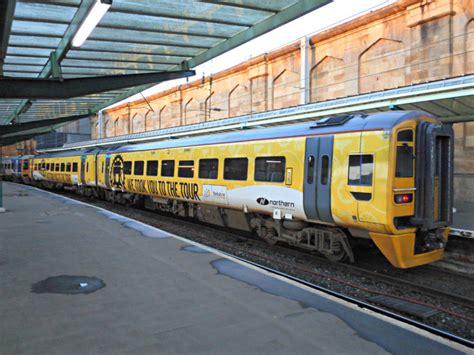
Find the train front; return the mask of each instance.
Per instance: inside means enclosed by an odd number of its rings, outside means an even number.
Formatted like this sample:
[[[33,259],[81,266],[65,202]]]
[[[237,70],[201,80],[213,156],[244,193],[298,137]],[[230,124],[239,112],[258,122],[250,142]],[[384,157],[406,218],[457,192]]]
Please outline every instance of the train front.
[[[391,235],[376,233],[370,233],[372,239],[378,247],[393,265],[402,268],[407,268],[429,263],[441,259],[443,255],[452,221],[453,205],[454,134],[451,126],[427,117],[422,117],[416,120],[407,121],[395,129],[392,136],[392,150],[391,159],[393,181],[391,185],[388,223],[393,231]]]

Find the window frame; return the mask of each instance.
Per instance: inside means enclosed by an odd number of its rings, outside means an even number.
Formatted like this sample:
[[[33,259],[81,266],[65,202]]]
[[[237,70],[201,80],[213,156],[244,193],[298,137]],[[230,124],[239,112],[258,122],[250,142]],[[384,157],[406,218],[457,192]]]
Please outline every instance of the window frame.
[[[188,179],[190,178],[194,178],[194,171],[195,161],[193,160],[179,160],[178,163],[178,177],[180,178],[184,178]],[[181,173],[188,172],[189,170],[190,172],[189,176],[186,176],[189,174],[183,174]]]
[[[364,153],[355,153],[353,154],[349,154],[348,161],[348,170],[347,185],[350,186],[364,186],[373,187],[374,181],[374,170],[375,172],[374,165],[375,163],[374,154]],[[362,183],[362,165],[364,164],[362,161],[363,157],[370,157],[371,159],[371,165],[370,183]],[[351,183],[351,157],[358,157],[359,166],[359,183]]]
[[[133,163],[133,175],[136,176],[143,176],[144,174],[144,167],[145,169],[144,161],[142,160],[135,160]],[[137,174],[137,165],[140,165],[141,163],[141,172],[138,172]]]
[[[198,164],[198,178],[201,179],[207,179],[214,180],[218,179],[219,175],[219,159],[215,158],[206,158],[204,159],[199,159]],[[208,173],[208,177],[202,177],[201,174],[202,169],[203,171],[202,163],[204,162],[209,162],[211,163],[210,168],[211,166],[211,169],[207,169]],[[213,168],[212,170],[213,165],[211,164],[216,163],[215,170],[215,177],[209,177],[211,172],[214,172]]]
[[[284,156],[263,156],[259,157],[256,157],[254,161],[254,181],[259,182],[281,183],[285,183],[286,163],[286,157]],[[268,166],[271,164],[276,164],[271,162],[269,164],[268,160],[270,159],[274,159],[275,160],[280,159],[282,160],[278,163],[280,164],[284,164],[282,166],[283,168],[281,173],[282,177],[281,181],[273,181],[271,180],[271,176],[270,174],[270,179],[267,179],[268,174],[269,174],[268,170]],[[257,179],[257,173],[261,171],[262,170],[257,171],[257,167],[259,163],[258,160],[266,160],[264,161],[265,167],[265,179]],[[276,172],[272,172],[272,174],[274,173]]]
[[[159,165],[159,161],[157,160],[147,160],[146,169],[146,176],[157,177],[158,175]],[[156,173],[154,174],[150,174],[150,164],[152,163],[156,163]]]
[[[246,157],[232,157],[228,158],[225,158],[224,161],[224,173],[223,178],[224,180],[235,181],[247,181],[248,179],[248,163],[249,159]],[[238,160],[245,161],[245,178],[243,179],[238,179],[226,177],[227,173],[228,173],[226,170],[226,163],[230,161],[236,161]]]

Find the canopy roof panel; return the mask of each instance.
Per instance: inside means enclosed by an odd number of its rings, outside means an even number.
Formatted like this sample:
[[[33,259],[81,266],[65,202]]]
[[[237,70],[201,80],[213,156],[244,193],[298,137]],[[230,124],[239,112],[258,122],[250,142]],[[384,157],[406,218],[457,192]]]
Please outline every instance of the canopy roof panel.
[[[15,93],[21,81],[13,81],[9,78],[33,78],[54,80],[116,75],[142,74],[183,70],[183,76],[191,75],[188,70],[279,26],[326,4],[332,0],[222,0],[218,1],[170,0],[143,1],[139,0],[114,0],[111,7],[83,45],[78,48],[71,48],[71,41],[77,30],[86,17],[96,0],[51,0],[47,1],[31,0],[5,0],[0,7],[0,75],[0,85],[7,83]],[[0,125],[26,122],[93,113],[157,83],[150,81],[145,85],[142,80],[139,86],[130,85],[118,87],[114,90],[103,92],[92,91],[89,95],[60,100],[46,99],[25,95],[20,97],[0,91]],[[120,76],[109,79],[120,83]],[[42,127],[38,133],[50,128]],[[56,63],[60,66],[60,76],[58,72]]]

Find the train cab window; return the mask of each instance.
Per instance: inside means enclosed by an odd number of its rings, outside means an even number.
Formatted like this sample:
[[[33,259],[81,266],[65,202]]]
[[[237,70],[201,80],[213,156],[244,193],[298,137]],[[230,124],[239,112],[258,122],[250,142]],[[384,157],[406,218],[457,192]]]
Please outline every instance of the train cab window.
[[[157,160],[153,160],[151,161],[147,161],[147,168],[146,175],[149,176],[158,176],[158,162]]]
[[[320,176],[321,184],[323,185],[327,185],[329,178],[329,158],[327,155],[323,155],[321,159],[321,178]]]
[[[65,164],[63,163],[61,163],[61,170],[59,171],[64,172],[65,170]]]
[[[194,161],[192,160],[181,160],[183,161],[179,161],[178,173],[178,177],[191,178],[193,178],[194,174]]]
[[[125,175],[130,175],[132,170],[132,162],[130,161],[125,161],[123,166],[123,170]]]
[[[134,175],[143,175],[144,171],[144,161],[135,161],[134,164]]]
[[[76,162],[75,161],[72,165],[72,172],[77,172],[78,170],[78,163]]]
[[[175,161],[173,160],[164,160],[162,161],[161,170],[161,176],[166,177],[173,177],[174,175],[174,171]]]
[[[366,154],[359,155],[349,155],[349,168],[348,185],[357,185],[370,186],[372,185],[373,169],[373,156]]]
[[[413,147],[412,147],[405,144],[401,146],[397,146],[396,165],[396,172],[395,177],[413,177],[414,170],[413,167],[414,160]]]
[[[67,163],[66,166],[66,172],[71,172],[71,163]]]
[[[218,175],[218,159],[202,159],[200,160],[199,161],[199,178],[204,179],[217,179]]]
[[[270,182],[283,182],[285,175],[285,157],[258,157],[255,161],[255,172],[254,177],[255,181]]]
[[[397,141],[402,142],[413,142],[413,130],[409,129],[411,130],[403,130],[397,133]]]
[[[224,179],[229,180],[247,180],[248,164],[248,158],[226,158],[224,161]]]

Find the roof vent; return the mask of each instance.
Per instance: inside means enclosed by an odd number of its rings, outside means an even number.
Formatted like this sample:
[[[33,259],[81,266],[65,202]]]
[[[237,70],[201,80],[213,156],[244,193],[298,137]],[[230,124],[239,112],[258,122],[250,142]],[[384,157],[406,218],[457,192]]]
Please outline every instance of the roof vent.
[[[359,115],[363,118],[367,117],[368,115],[364,113],[357,113],[355,114],[342,115],[336,116],[332,116],[325,118],[322,119],[316,122],[315,123],[311,128],[315,128],[331,126],[337,126],[345,124],[348,121],[353,118],[357,115]]]

